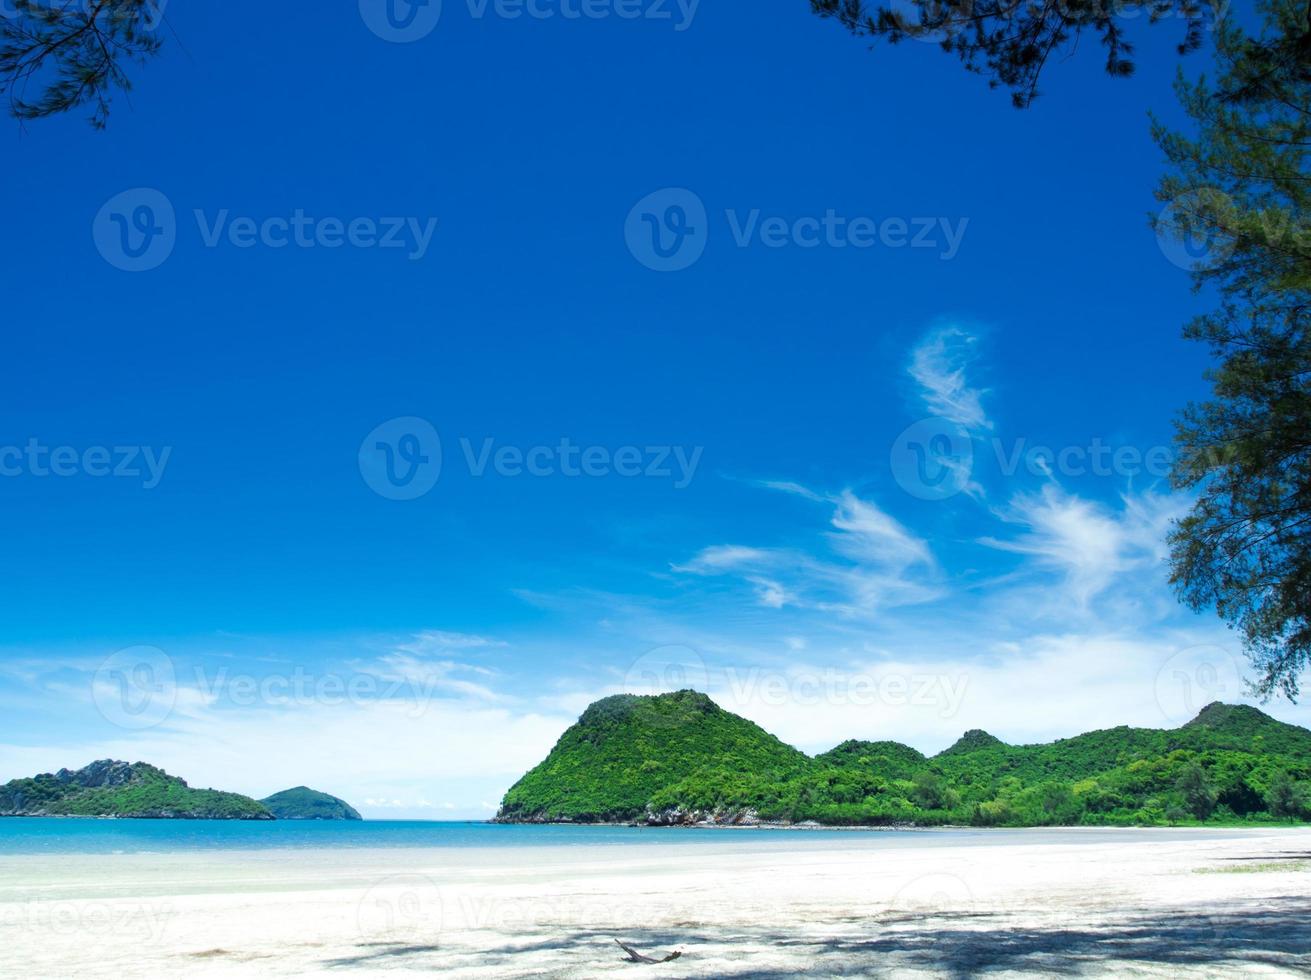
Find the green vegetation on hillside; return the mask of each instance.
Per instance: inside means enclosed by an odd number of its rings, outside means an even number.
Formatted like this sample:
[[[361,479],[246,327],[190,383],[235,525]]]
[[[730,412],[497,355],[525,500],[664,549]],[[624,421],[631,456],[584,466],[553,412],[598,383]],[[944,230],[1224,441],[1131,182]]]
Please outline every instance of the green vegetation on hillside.
[[[362,820],[361,815],[351,806],[339,798],[302,786],[279,792],[260,800],[279,820],[296,819],[319,820]]]
[[[0,787],[0,816],[107,816],[145,818],[234,819],[273,819],[273,814],[261,803],[236,793],[190,788],[185,781],[148,764],[101,760],[76,771],[64,769],[56,773],[12,780]]]
[[[621,695],[596,702],[566,731],[546,759],[507,791],[498,819],[505,821],[633,821],[659,823],[770,821],[865,825],[890,824],[1012,826],[1057,825],[1136,825],[1311,820],[1311,731],[1274,720],[1253,707],[1212,704],[1184,727],[1173,730],[1121,728],[1093,732],[1043,745],[1011,746],[982,731],[970,731],[948,750],[930,758],[900,743],[849,741],[812,759],[693,690],[652,697]]]
[[[649,805],[703,805],[723,797],[739,801],[742,806],[765,805],[776,786],[808,771],[810,759],[753,724],[716,706],[707,696],[689,690],[654,698],[620,694],[589,705],[577,724],[565,732],[547,759],[512,787],[503,800],[501,818],[523,820],[625,821],[644,815]]]

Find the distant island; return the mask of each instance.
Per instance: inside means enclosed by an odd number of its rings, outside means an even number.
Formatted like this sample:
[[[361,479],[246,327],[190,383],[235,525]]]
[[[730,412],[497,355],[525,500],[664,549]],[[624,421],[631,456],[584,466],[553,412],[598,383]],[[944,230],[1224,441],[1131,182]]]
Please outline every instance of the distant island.
[[[1170,730],[1118,727],[1039,745],[1009,745],[983,731],[973,730],[932,758],[896,741],[849,741],[812,758],[693,690],[655,696],[616,695],[593,703],[559,740],[545,760],[522,777],[505,795],[495,821],[506,823],[633,823],[647,825],[750,825],[762,823],[882,826],[909,825],[1041,826],[1046,825],[1145,825],[1311,821],[1311,731],[1277,721],[1253,707],[1212,703],[1181,728]]]
[[[361,816],[352,806],[337,798],[302,786],[286,790],[259,801],[238,793],[191,788],[186,781],[150,764],[101,759],[77,770],[62,769],[57,772],[13,780],[0,786],[0,817],[78,816],[153,819],[204,819],[259,820],[294,819],[361,820]]]
[[[99,760],[77,770],[61,769],[57,773],[13,780],[0,787],[0,816],[102,816],[144,818],[272,820],[275,815],[260,802],[240,794],[209,789],[193,789],[183,780],[146,763]]]
[[[279,820],[362,820],[361,816],[351,805],[336,797],[301,785],[272,795],[259,801]]]

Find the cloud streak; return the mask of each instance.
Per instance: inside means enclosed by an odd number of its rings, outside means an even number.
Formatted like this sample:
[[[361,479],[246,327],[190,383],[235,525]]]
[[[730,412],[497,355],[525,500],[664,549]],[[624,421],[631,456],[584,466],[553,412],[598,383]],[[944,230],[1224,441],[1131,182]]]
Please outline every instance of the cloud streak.
[[[763,485],[831,507],[830,530],[821,536],[827,547],[821,555],[794,548],[773,548],[731,544],[706,547],[684,564],[671,566],[675,572],[699,576],[734,575],[751,588],[759,605],[773,609],[792,607],[836,613],[848,617],[874,614],[893,607],[930,601],[940,594],[935,582],[938,569],[928,544],[872,502],[846,490],[834,495],[823,495],[794,483],[772,483]]]
[[[909,373],[919,386],[921,399],[931,414],[957,423],[973,434],[992,429],[992,424],[982,405],[983,391],[970,386],[966,372],[976,355],[977,337],[960,327],[950,326],[936,329],[923,339],[912,351]]]
[[[997,513],[1003,522],[1021,529],[1012,537],[984,536],[979,542],[991,548],[1025,556],[1030,559],[1029,573],[1045,573],[1046,604],[1068,611],[1071,603],[1080,611],[1088,611],[1096,599],[1117,588],[1160,590],[1164,580],[1165,534],[1171,522],[1185,512],[1189,503],[1183,494],[1122,494],[1120,510],[1068,493],[1052,482],[1036,493],[1015,495],[1008,508]]]

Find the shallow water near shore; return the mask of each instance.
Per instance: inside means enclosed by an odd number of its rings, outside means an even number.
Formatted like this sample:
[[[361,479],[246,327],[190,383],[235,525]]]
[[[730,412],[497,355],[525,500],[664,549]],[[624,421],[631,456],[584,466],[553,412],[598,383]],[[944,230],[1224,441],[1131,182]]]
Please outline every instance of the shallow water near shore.
[[[1016,829],[941,828],[923,829],[834,828],[657,828],[620,826],[512,825],[470,821],[289,821],[151,820],[75,818],[0,818],[0,854],[74,854],[167,853],[203,850],[469,848],[669,846],[758,849],[786,848],[860,848],[891,849],[969,844],[1077,843],[1227,839],[1246,831],[1221,828],[1044,828]]]

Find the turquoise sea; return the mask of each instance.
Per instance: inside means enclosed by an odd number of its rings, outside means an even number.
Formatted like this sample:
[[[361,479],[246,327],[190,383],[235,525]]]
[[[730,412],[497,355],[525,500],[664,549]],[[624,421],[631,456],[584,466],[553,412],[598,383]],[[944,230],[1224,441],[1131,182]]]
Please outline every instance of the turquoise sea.
[[[477,822],[399,821],[288,821],[150,820],[73,818],[0,818],[0,854],[66,854],[165,853],[183,851],[292,849],[566,847],[681,845],[691,847],[798,848],[866,847],[887,848],[1025,843],[1075,844],[1135,840],[1219,839],[1241,835],[1241,831],[1211,830],[1063,829],[997,830],[963,829],[903,830],[744,829],[505,825]]]

